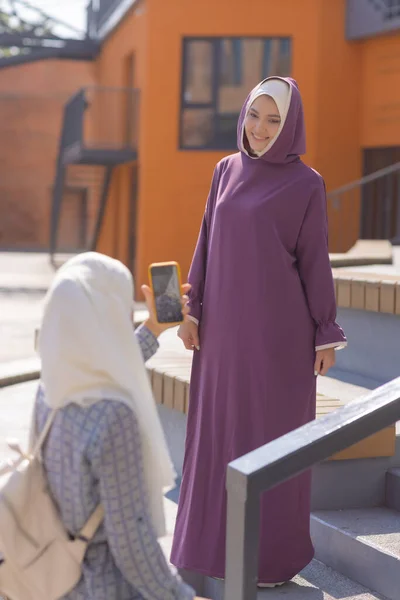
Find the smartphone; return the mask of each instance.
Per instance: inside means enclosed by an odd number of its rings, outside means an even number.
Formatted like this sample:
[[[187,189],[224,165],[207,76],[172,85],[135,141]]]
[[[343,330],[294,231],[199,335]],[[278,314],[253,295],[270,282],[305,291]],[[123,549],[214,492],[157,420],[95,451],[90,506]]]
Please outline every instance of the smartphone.
[[[165,324],[177,325],[182,323],[184,319],[182,311],[181,296],[182,296],[181,285],[181,274],[178,262],[165,262],[163,263],[154,263],[149,266],[149,278],[154,297],[155,309],[158,323]]]

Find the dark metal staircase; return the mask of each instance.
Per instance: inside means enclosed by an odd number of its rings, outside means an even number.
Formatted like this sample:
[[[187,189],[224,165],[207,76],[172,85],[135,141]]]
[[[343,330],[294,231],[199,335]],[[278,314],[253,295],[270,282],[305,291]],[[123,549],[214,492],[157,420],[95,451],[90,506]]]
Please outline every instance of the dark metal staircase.
[[[134,89],[122,88],[110,88],[94,86],[85,88],[76,93],[67,103],[65,107],[53,190],[50,229],[50,254],[53,259],[56,252],[69,252],[95,249],[99,238],[114,168],[119,165],[135,161],[137,157],[137,124],[139,91]]]

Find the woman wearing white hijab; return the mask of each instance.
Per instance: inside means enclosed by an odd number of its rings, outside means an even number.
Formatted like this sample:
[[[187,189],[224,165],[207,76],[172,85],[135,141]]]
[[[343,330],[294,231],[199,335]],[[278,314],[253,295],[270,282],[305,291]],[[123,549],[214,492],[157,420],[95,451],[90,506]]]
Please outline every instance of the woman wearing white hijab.
[[[173,486],[175,475],[143,362],[158,349],[157,336],[166,328],[157,324],[152,312],[149,320],[135,332],[132,324],[133,282],[129,270],[117,260],[95,253],[87,253],[73,258],[60,269],[47,296],[38,344],[42,365],[42,375],[34,412],[34,436],[42,430],[51,410],[57,411],[43,451],[44,463],[51,492],[58,506],[65,526],[71,535],[78,533],[98,504],[103,506],[105,513],[104,521],[89,546],[80,583],[65,599],[75,600],[192,600],[195,594],[168,566],[156,539],[165,533],[162,497],[165,490]],[[146,298],[151,301],[151,291],[145,287]]]

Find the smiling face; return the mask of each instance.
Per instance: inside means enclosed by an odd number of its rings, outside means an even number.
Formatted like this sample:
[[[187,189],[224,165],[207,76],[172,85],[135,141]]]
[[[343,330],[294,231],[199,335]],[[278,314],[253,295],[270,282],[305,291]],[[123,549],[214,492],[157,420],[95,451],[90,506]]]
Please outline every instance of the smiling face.
[[[246,135],[251,149],[257,153],[262,152],[267,146],[277,135],[281,123],[281,119],[278,108],[274,100],[269,96],[265,95],[261,95],[254,101],[247,114],[244,125]]]

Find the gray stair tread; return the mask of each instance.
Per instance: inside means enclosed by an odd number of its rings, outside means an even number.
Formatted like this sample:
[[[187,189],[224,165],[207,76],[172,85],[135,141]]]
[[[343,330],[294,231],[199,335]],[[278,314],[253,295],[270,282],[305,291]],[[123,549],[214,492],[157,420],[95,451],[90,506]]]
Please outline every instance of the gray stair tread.
[[[313,560],[304,570],[291,581],[281,587],[259,590],[257,596],[257,600],[386,600],[383,596],[368,590],[359,584],[354,582],[317,560]],[[223,582],[212,580],[208,578],[206,585],[206,594],[214,600],[223,600]]]
[[[394,510],[388,508],[378,507],[379,508],[352,509],[333,511],[316,511],[312,514],[326,522],[330,525],[342,530],[349,535],[381,549],[380,550],[400,558],[400,513]]]
[[[289,600],[384,600],[383,596],[377,594],[369,591],[359,584],[354,582],[346,577],[317,560],[313,560],[311,564],[305,569],[288,584],[280,589],[275,590],[275,599],[284,598]],[[258,594],[260,598],[269,598],[274,599],[274,596],[265,594],[265,591]],[[284,594],[286,586],[286,596]]]

